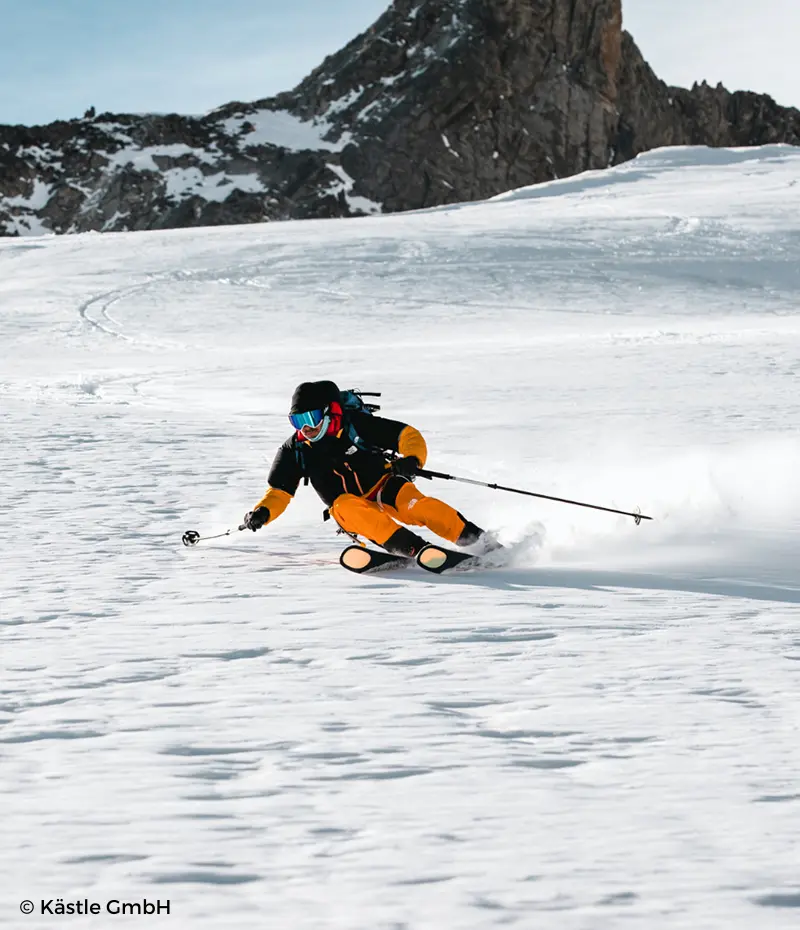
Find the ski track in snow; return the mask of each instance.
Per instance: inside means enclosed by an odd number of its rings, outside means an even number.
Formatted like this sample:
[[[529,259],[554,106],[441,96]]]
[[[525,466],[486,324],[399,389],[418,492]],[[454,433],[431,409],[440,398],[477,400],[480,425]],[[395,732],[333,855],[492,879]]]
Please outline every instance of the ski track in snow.
[[[798,920],[800,606],[800,393],[800,152],[781,146],[748,151],[663,150],[609,172],[528,189],[483,203],[384,218],[0,242],[0,371],[3,581],[0,590],[0,795],[3,801],[1,927],[81,926],[93,918],[41,916],[39,899],[170,901],[169,926],[216,928],[575,928],[794,928]],[[512,551],[504,567],[437,578],[413,569],[360,578],[337,567],[344,541],[320,520],[322,504],[305,488],[276,525],[184,548],[179,537],[189,527],[209,536],[235,526],[262,493],[271,454],[288,434],[285,407],[297,381],[325,377],[382,394],[383,413],[416,424],[429,439],[431,469],[653,515],[652,524],[449,482],[419,482],[501,536]],[[37,914],[19,916],[22,898],[36,902]],[[125,926],[144,927],[157,917],[128,917]]]

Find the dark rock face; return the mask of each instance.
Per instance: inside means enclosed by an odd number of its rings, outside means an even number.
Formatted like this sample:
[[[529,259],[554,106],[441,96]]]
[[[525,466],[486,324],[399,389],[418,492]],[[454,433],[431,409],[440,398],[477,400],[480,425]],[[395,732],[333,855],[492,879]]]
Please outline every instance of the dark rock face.
[[[705,83],[694,85],[690,90],[668,86],[658,79],[645,61],[629,34],[623,32],[622,59],[619,79],[620,93],[618,101],[619,117],[615,146],[615,162],[624,161],[652,148],[675,145],[705,145],[714,147],[747,146],[781,143],[800,145],[800,113],[797,109],[780,107],[770,96],[747,92],[730,93],[721,84],[713,89]]]
[[[36,127],[0,127],[0,235],[138,229],[242,223],[291,218],[348,216],[404,210],[485,198],[509,189],[622,162],[648,149],[668,145],[746,146],[777,142],[800,144],[800,111],[779,107],[767,96],[696,85],[690,90],[668,87],[653,74],[630,36],[622,30],[621,0],[396,0],[373,27],[326,60],[293,91],[249,104],[231,103],[201,118],[99,114],[89,108],[82,119]]]

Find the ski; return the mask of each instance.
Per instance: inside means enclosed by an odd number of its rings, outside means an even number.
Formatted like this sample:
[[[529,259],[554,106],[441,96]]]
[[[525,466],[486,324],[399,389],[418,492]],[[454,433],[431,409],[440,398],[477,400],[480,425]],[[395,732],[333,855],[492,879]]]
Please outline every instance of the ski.
[[[339,561],[342,566],[350,571],[359,574],[371,573],[396,569],[408,566],[414,563],[413,558],[394,554],[384,551],[370,549],[359,545],[351,545],[342,551]]]
[[[480,557],[472,554],[450,550],[434,544],[428,544],[416,555],[416,562],[422,568],[432,573],[439,574],[455,569],[464,570],[480,566],[481,562]]]

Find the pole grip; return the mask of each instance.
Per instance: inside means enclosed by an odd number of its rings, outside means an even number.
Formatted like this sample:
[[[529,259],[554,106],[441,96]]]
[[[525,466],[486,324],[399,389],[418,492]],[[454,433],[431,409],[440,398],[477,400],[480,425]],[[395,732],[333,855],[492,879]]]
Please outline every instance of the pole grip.
[[[415,474],[415,476],[419,476],[431,480],[429,479],[437,478],[445,480],[458,480],[454,476],[425,469],[418,469]]]

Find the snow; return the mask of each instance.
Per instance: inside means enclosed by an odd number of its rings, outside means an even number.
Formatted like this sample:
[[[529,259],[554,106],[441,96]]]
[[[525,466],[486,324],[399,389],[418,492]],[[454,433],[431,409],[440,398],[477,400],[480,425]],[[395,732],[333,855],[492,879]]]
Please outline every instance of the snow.
[[[234,189],[250,193],[265,193],[264,184],[256,174],[231,175],[222,172],[206,175],[198,168],[174,168],[165,172],[167,194],[177,199],[181,199],[189,195],[198,195],[209,201],[224,201]]]
[[[33,160],[54,168],[60,169],[61,165],[61,153],[58,149],[44,148],[40,146],[31,145],[18,148],[18,157],[24,160]],[[5,145],[6,150],[12,149],[9,145]]]
[[[51,232],[43,223],[36,213],[47,205],[52,193],[52,186],[37,178],[32,181],[32,191],[26,196],[6,196],[0,205],[10,213],[10,219],[5,224],[10,235],[25,236],[33,235],[38,236],[45,235]]]
[[[342,151],[352,139],[351,133],[343,133],[337,141],[333,142],[324,138],[333,128],[326,119],[303,120],[287,111],[263,110],[243,117],[234,117],[221,121],[221,125],[228,134],[235,135],[244,132],[240,140],[243,146],[269,144],[293,150],[311,150]],[[243,123],[249,123],[254,127],[252,131],[243,132]],[[344,100],[339,100],[341,106],[347,105]]]
[[[117,210],[109,219],[104,222],[103,227],[103,231],[113,230],[118,224],[129,217],[129,213]]]
[[[325,110],[325,114],[327,118],[337,115],[350,108],[364,93],[364,87],[359,85],[348,93],[330,103]]]
[[[337,196],[340,191],[344,192],[345,198],[353,211],[360,211],[368,215],[382,213],[382,205],[368,198],[351,193],[356,181],[340,166],[333,163],[328,163],[328,168],[341,179],[341,184],[335,185],[331,188],[331,193]]]
[[[1,925],[45,928],[40,899],[170,901],[170,923],[191,928],[484,928],[507,925],[555,930],[795,928],[798,914],[800,595],[800,392],[800,149],[778,146],[744,151],[664,150],[612,170],[526,189],[483,203],[361,219],[0,241],[0,405],[3,410],[0,617],[0,791],[3,801]],[[296,382],[322,377],[382,393],[383,413],[417,425],[429,441],[431,469],[652,515],[652,524],[453,482],[418,482],[500,536],[513,550],[506,568],[437,579],[412,570],[362,579],[335,563],[343,542],[321,518],[322,503],[305,487],[279,521],[256,534],[234,530],[261,495],[273,452],[289,433],[285,410]],[[209,536],[233,527],[233,534],[186,550],[179,537],[189,527]],[[16,920],[23,897],[36,901],[36,914]]]
[[[460,158],[459,153],[454,150],[451,145],[449,139],[446,134],[442,134],[442,140],[445,146],[455,157]]]
[[[198,166],[170,168],[162,171],[167,196],[179,201],[192,196],[201,196],[207,201],[223,202],[234,189],[250,193],[265,193],[264,184],[257,174],[231,174],[220,170],[205,174]],[[129,146],[107,156],[110,169],[131,165],[138,171],[161,172],[155,158],[160,157],[175,159],[189,155],[205,165],[214,165],[213,156],[207,151],[193,148],[184,144],[173,144],[143,147]],[[123,215],[118,213],[104,225],[109,228]]]
[[[213,164],[213,157],[207,150],[194,148],[187,145],[175,143],[176,144],[141,147],[137,145],[128,146],[106,156],[111,165],[122,167],[132,164],[138,171],[159,171],[158,166],[153,156],[169,157],[174,159],[186,156],[191,156],[201,162]]]
[[[51,193],[51,186],[37,178],[33,180],[32,191],[28,196],[22,196],[8,197],[4,198],[4,205],[11,207],[21,207],[32,210],[39,210],[45,207],[49,200]]]

